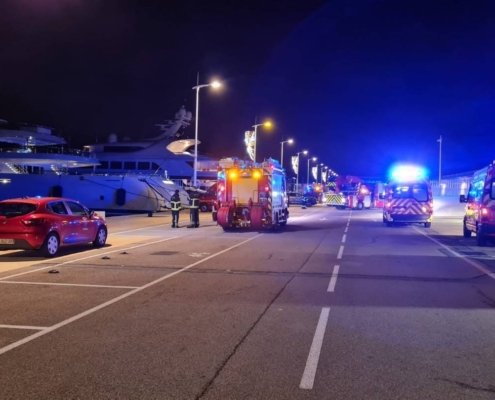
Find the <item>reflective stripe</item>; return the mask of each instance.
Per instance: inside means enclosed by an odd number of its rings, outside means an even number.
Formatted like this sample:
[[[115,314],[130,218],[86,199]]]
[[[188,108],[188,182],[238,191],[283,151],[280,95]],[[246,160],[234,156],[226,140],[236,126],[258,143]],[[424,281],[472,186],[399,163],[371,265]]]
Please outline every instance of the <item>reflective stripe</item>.
[[[181,202],[179,201],[171,201],[171,207],[172,211],[176,211],[180,210],[181,206]]]
[[[191,208],[199,208],[199,199],[195,198],[191,199]]]

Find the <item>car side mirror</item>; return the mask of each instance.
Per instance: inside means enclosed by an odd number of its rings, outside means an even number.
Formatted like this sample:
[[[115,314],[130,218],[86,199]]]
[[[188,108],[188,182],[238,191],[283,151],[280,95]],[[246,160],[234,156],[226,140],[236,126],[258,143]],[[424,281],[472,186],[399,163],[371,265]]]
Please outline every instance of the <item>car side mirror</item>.
[[[95,212],[94,210],[90,210],[88,213],[88,217],[90,218],[94,218],[93,217],[95,213]]]
[[[465,194],[461,194],[459,197],[459,202],[462,203],[466,203],[467,201],[466,195]]]

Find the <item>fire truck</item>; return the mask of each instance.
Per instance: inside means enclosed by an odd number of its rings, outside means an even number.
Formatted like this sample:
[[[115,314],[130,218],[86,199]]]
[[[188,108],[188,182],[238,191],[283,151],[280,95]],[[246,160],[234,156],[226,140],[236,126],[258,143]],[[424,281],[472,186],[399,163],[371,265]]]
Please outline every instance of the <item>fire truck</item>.
[[[327,206],[333,206],[339,209],[344,209],[348,208],[353,209],[371,208],[371,194],[370,190],[362,181],[359,177],[351,176],[346,176],[344,177],[338,177],[335,182],[335,185],[332,185],[328,192],[325,194],[324,201]]]
[[[431,227],[432,216],[433,212],[433,202],[432,191],[430,182],[426,179],[424,171],[421,168],[413,166],[399,166],[394,169],[391,180],[387,185],[386,193],[383,197],[385,202],[383,210],[383,221],[387,226],[391,226],[397,223],[416,223],[423,224],[427,228]]]
[[[217,223],[225,230],[237,228],[249,228],[253,229],[276,228],[287,224],[289,214],[286,187],[285,173],[277,160],[269,159],[261,163],[255,163],[251,161],[240,160],[235,158],[226,158],[219,161],[220,168],[217,180]]]

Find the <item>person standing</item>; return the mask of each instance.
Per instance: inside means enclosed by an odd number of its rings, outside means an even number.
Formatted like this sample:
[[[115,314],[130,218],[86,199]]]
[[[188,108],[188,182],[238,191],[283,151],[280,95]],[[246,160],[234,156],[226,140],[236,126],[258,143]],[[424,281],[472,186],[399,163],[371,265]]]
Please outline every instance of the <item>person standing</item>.
[[[179,190],[175,190],[175,193],[172,195],[171,200],[172,221],[172,228],[179,228],[179,214],[181,207],[181,201],[179,193]]]
[[[199,227],[199,194],[195,191],[194,191],[190,193],[189,207],[190,209],[190,224],[187,228],[195,228]]]

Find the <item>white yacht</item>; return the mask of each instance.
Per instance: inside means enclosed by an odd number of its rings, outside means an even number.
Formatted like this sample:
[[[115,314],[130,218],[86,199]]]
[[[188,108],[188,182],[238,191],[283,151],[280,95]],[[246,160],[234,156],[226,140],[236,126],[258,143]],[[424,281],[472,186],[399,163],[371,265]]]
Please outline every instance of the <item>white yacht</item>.
[[[190,179],[193,173],[193,155],[186,150],[194,145],[194,140],[182,139],[182,130],[190,124],[191,114],[182,108],[171,121],[158,125],[163,132],[157,137],[136,142],[124,141],[119,143],[113,134],[109,143],[85,146],[83,150],[69,153],[66,148],[66,141],[61,137],[54,135],[50,127],[23,125],[14,126],[0,119],[0,199],[27,196],[63,196],[77,199],[92,209],[113,212],[145,212],[149,215],[170,208],[170,196],[179,188],[182,201],[187,204],[189,196],[178,179]],[[209,179],[215,176],[217,161],[198,156],[198,178]]]

